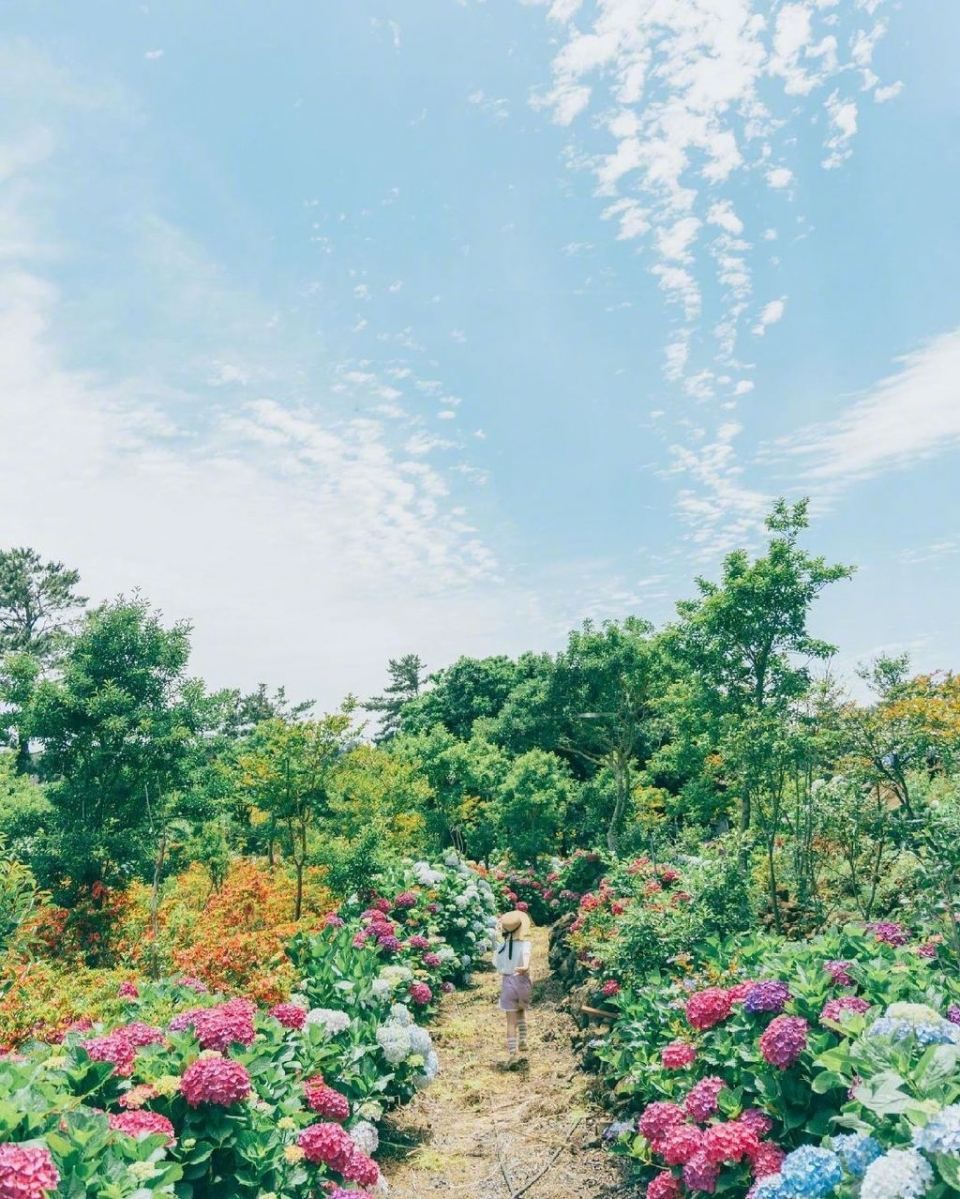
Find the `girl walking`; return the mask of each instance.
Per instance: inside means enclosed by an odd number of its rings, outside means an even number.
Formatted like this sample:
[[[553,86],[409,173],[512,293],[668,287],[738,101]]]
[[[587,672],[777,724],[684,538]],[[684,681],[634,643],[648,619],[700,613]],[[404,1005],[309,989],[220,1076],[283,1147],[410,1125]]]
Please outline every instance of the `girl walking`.
[[[532,944],[530,937],[530,919],[525,912],[514,910],[502,915],[498,921],[496,943],[493,958],[495,967],[501,976],[500,1009],[506,1013],[507,1031],[508,1066],[518,1061],[518,1053],[522,1057],[527,1051],[527,1009],[531,1006],[532,990],[530,971]]]

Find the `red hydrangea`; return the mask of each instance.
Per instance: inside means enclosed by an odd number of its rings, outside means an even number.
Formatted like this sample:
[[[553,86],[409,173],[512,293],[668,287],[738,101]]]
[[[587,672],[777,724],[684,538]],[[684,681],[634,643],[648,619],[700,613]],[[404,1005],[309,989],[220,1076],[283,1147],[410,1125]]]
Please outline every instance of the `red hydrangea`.
[[[770,1142],[761,1143],[753,1159],[753,1175],[756,1180],[779,1173],[786,1154],[779,1146]]]
[[[137,1020],[126,1025],[121,1026],[114,1030],[115,1035],[123,1035],[136,1049],[153,1044],[163,1043],[164,1038],[163,1032],[159,1027],[151,1026]]]
[[[110,1128],[138,1138],[150,1135],[166,1135],[168,1146],[175,1143],[175,1129],[170,1120],[162,1114],[150,1111],[131,1110],[109,1115],[108,1120]]]
[[[658,1143],[656,1150],[668,1165],[683,1165],[703,1149],[704,1133],[693,1124],[683,1123],[674,1126],[667,1131],[662,1141]]]
[[[408,938],[407,943],[410,948],[420,950],[427,950],[430,946],[430,942],[429,938],[417,934]]]
[[[689,1066],[696,1060],[697,1051],[694,1045],[683,1041],[674,1041],[663,1048],[661,1056],[661,1062],[664,1068],[671,1069],[680,1069]]]
[[[843,996],[827,1001],[820,1014],[821,1022],[830,1021],[839,1022],[843,1012],[848,1011],[858,1014],[863,1014],[868,1011],[871,1005],[865,999],[855,996]]]
[[[606,997],[612,997],[617,995],[620,990],[620,985],[616,980],[610,979],[605,982],[601,988],[602,994]]]
[[[398,909],[407,909],[415,907],[418,901],[417,894],[408,891],[401,893],[394,898],[394,907]]]
[[[664,1101],[658,1101],[649,1105],[640,1116],[638,1122],[638,1130],[652,1145],[662,1142],[668,1131],[678,1125],[684,1123],[684,1114],[682,1109],[676,1104]]]
[[[730,997],[732,1003],[742,1003],[748,994],[756,984],[755,980],[744,980],[729,988],[727,992]]]
[[[284,1027],[297,1030],[302,1029],[306,1021],[306,1010],[298,1005],[291,1003],[281,1003],[276,1005],[270,1010],[270,1014]]]
[[[745,1157],[753,1157],[759,1149],[759,1139],[756,1133],[747,1126],[737,1121],[711,1124],[703,1134],[703,1151],[710,1162],[721,1163],[725,1162],[738,1163]]]
[[[357,1151],[354,1143],[349,1134],[337,1123],[315,1123],[302,1130],[296,1141],[307,1159],[317,1165],[323,1164],[341,1173],[343,1168]]]
[[[761,1053],[766,1061],[782,1069],[786,1069],[797,1061],[806,1047],[808,1022],[801,1017],[777,1016],[761,1036],[759,1042]]]
[[[516,906],[517,910],[525,912],[529,910],[529,904],[524,901],[517,901]]]
[[[728,992],[721,988],[708,988],[691,995],[686,1005],[686,1017],[692,1027],[699,1030],[709,1029],[729,1016],[733,1004]]]
[[[392,908],[390,901],[384,898],[379,898],[374,902],[373,907],[383,913],[389,913]]]
[[[683,1170],[683,1180],[691,1190],[704,1192],[712,1194],[715,1190],[721,1167],[716,1163],[712,1162],[703,1154],[697,1154],[685,1164]]]
[[[665,1171],[655,1176],[648,1184],[646,1194],[647,1199],[680,1199],[682,1192],[682,1186],[680,1180],[670,1173]]]
[[[42,1199],[47,1193],[55,1190],[59,1184],[60,1175],[47,1148],[40,1146],[30,1146],[11,1143],[0,1144],[0,1199]]]
[[[432,991],[426,983],[420,982],[413,982],[409,988],[409,994],[412,1001],[418,1005],[423,1006],[427,1005],[432,1001],[433,997]]]
[[[367,1155],[355,1148],[339,1171],[344,1179],[358,1183],[363,1186],[370,1187],[376,1186],[380,1179],[380,1171],[375,1161]]]
[[[120,984],[118,991],[118,998],[139,998],[139,991],[136,985],[131,981],[126,980]]]
[[[422,960],[424,965],[430,969],[436,969],[442,965],[442,959],[434,952],[426,952],[423,956]]]
[[[203,1102],[224,1106],[229,1106],[246,1098],[250,1094],[251,1084],[247,1071],[241,1063],[222,1057],[201,1057],[188,1066],[180,1079],[180,1090],[189,1105],[195,1107]]]
[[[349,1102],[346,1096],[327,1085],[320,1075],[305,1081],[304,1088],[308,1105],[312,1110],[328,1119],[339,1123],[349,1118],[350,1110]]]
[[[707,1076],[696,1083],[684,1100],[684,1111],[694,1119],[700,1122],[704,1122],[718,1110],[718,1095],[725,1085],[724,1080],[716,1076]]]

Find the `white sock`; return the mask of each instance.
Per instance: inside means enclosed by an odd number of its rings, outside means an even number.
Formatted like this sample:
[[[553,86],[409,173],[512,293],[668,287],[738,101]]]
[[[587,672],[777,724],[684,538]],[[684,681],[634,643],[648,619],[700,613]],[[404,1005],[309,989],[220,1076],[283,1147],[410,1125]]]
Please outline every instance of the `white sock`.
[[[518,1021],[519,1047],[522,1052],[527,1049],[527,1023],[525,1018],[523,1018]]]
[[[508,1037],[507,1042],[508,1052],[511,1057],[515,1055],[517,1051],[517,1038]]]

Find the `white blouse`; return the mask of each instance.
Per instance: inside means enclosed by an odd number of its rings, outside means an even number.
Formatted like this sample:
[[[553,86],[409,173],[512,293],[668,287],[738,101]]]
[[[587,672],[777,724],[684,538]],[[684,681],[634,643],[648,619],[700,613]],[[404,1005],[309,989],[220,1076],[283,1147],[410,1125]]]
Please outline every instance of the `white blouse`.
[[[523,967],[529,969],[531,957],[532,942],[528,940],[518,940],[514,939],[512,943],[512,955],[510,951],[510,943],[506,940],[502,941],[496,946],[493,956],[493,962],[498,972],[504,975],[514,975],[518,967]]]

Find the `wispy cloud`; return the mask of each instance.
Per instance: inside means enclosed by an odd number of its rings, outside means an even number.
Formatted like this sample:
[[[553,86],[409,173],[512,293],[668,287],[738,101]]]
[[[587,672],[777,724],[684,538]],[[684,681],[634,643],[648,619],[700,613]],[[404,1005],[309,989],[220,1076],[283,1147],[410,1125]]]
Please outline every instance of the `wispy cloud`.
[[[900,369],[879,383],[874,390],[851,405],[838,419],[808,428],[778,444],[779,453],[801,458],[807,479],[839,487],[899,467],[960,450],[960,329],[936,338],[931,344],[899,359]]]

